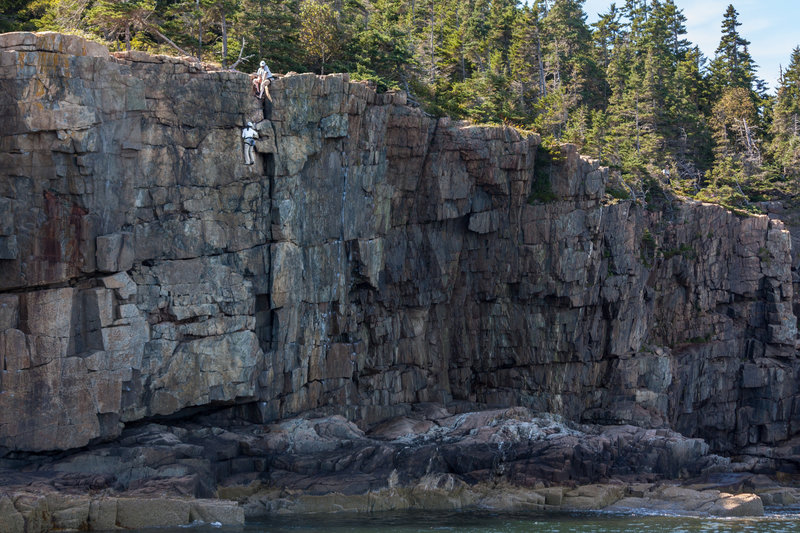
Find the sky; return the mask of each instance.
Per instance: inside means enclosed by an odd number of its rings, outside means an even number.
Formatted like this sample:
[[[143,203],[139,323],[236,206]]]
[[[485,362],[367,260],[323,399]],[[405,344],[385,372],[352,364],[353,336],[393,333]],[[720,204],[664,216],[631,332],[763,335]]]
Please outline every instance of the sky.
[[[737,29],[743,37],[751,42],[750,53],[759,67],[758,76],[767,82],[772,93],[776,91],[780,65],[785,68],[789,62],[792,49],[800,44],[800,0],[675,0],[675,4],[681,9],[686,17],[687,39],[699,47],[706,57],[712,59],[719,43],[723,16],[728,5],[732,3],[739,14],[738,21],[743,24]],[[584,9],[588,16],[587,22],[591,24],[597,20],[598,14],[607,12],[612,0],[585,0]],[[625,0],[615,0],[618,7],[623,4]]]

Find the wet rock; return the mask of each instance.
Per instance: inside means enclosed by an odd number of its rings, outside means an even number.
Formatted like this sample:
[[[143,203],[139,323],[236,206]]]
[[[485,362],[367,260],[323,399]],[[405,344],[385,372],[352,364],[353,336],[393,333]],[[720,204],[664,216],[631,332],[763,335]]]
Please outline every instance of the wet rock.
[[[714,516],[732,517],[755,516],[763,516],[764,512],[764,507],[761,498],[754,494],[746,494],[732,495],[722,493],[719,500],[715,501],[714,505],[707,510],[708,513]]]
[[[761,499],[758,495],[745,493],[736,495],[715,490],[704,490],[700,491],[671,485],[664,487],[654,486],[640,496],[628,497],[622,499],[606,509],[614,511],[623,511],[635,509],[642,509],[683,514],[694,514],[727,517],[758,516],[764,516],[764,507]]]
[[[244,524],[244,509],[234,502],[229,501],[207,500],[193,501],[190,511],[190,519],[192,523],[199,521],[211,524],[214,523],[226,525],[240,525]]]

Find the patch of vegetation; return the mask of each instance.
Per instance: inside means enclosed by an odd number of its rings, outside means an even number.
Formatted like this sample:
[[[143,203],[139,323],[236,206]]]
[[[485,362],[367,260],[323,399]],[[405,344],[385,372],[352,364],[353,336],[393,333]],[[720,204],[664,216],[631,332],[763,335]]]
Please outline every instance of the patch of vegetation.
[[[652,267],[657,247],[656,240],[649,230],[645,229],[641,239],[640,262],[648,268]]]
[[[672,206],[674,199],[674,193],[670,189],[666,187],[657,179],[648,174],[641,179],[641,185],[643,189],[646,205],[646,209],[651,212],[658,212],[665,211]]]
[[[531,203],[548,203],[558,199],[553,192],[551,183],[554,167],[561,165],[565,161],[565,157],[561,149],[557,146],[545,147],[547,146],[540,146],[537,152],[534,167],[534,177],[528,202]]]
[[[606,193],[613,198],[621,200],[626,200],[630,199],[630,192],[622,188],[612,187],[606,187]]]
[[[548,203],[556,200],[557,198],[553,192],[549,181],[537,179],[532,183],[531,193],[528,199],[528,203]]]
[[[751,203],[745,195],[735,188],[728,185],[722,185],[715,188],[707,187],[698,192],[695,198],[700,201],[719,204],[740,216],[747,216],[761,213],[761,209],[757,206]]]
[[[683,243],[679,247],[668,250],[663,251],[663,255],[664,259],[670,259],[675,256],[680,255],[688,259],[695,259],[697,255],[694,249],[690,245]]]
[[[771,264],[772,257],[768,249],[764,247],[760,247],[757,254],[760,260],[768,266],[772,265]]]
[[[642,241],[642,245],[646,247],[652,248],[654,249],[656,245],[656,242],[654,237],[648,229],[643,232]]]

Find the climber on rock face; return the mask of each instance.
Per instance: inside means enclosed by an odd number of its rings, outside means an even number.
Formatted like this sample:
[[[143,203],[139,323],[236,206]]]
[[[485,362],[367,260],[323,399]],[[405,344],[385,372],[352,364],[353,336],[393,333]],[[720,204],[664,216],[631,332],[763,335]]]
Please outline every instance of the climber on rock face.
[[[265,61],[261,60],[259,68],[254,79],[253,78],[254,91],[258,92],[257,98],[263,98],[266,87],[270,84],[270,82],[274,77]]]
[[[255,141],[258,137],[258,133],[255,128],[253,122],[248,122],[246,127],[242,130],[242,136],[244,143],[244,165],[253,165],[255,161],[254,158],[254,149]]]

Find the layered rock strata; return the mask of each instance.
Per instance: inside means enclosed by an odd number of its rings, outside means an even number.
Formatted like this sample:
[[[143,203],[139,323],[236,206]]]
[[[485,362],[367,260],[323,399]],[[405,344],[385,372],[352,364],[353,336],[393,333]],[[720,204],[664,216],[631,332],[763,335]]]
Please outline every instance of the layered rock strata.
[[[714,450],[754,452],[758,446],[782,443],[798,433],[797,341],[790,238],[779,219],[735,216],[720,207],[676,200],[669,209],[655,211],[638,202],[606,196],[607,171],[569,147],[544,155],[537,137],[508,128],[472,126],[431,116],[407,105],[403,93],[380,94],[343,76],[288,75],[273,82],[267,104],[252,98],[246,74],[210,70],[181,59],[137,53],[115,53],[78,38],[52,34],[17,33],[0,36],[0,360],[0,445],[6,453],[71,449],[119,436],[127,423],[233,406],[235,414],[266,423],[313,410],[344,415],[364,427],[408,412],[418,402],[518,405],[584,422],[668,428],[707,440]],[[246,120],[258,122],[257,164],[243,166],[240,133]],[[779,467],[793,474],[797,466],[788,460]]]

